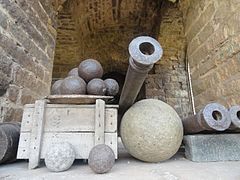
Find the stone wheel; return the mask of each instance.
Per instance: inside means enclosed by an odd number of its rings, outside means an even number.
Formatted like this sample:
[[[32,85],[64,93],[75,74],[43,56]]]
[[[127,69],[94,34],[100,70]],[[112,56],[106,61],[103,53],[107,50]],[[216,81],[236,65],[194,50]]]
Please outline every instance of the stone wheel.
[[[46,166],[50,171],[59,172],[64,171],[70,168],[72,165],[75,159],[76,155],[75,151],[73,147],[70,143],[64,142],[60,142],[62,143],[55,143],[51,145],[48,149],[49,149],[45,156],[45,159],[44,159]]]

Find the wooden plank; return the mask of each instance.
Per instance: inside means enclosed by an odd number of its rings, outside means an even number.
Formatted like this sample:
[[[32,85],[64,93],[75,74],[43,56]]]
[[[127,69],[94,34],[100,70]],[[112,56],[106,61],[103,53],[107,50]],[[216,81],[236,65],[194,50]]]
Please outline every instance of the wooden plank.
[[[69,106],[63,105],[59,106],[55,106],[47,104],[46,106],[46,110],[45,114],[46,120],[44,128],[44,132],[61,132],[70,131],[75,132],[79,131],[94,132],[95,130],[95,106],[91,106],[73,105]],[[105,108],[105,121],[104,132],[117,132],[117,108]],[[24,107],[24,110],[22,123],[21,132],[30,132],[32,127],[34,110],[34,106],[29,105]]]
[[[94,147],[94,143],[95,133],[80,133],[82,132],[74,133],[70,132],[60,133],[46,132],[48,133],[44,133],[43,137],[41,153],[40,155],[41,159],[44,159],[46,153],[52,145],[53,144],[57,142],[68,142],[72,144],[75,150],[76,154],[76,159],[88,159],[88,157],[90,150]],[[22,132],[20,136],[20,142],[19,142],[17,158],[20,159],[29,159],[29,150],[30,136],[30,132]],[[117,133],[105,133],[105,144],[112,148],[113,152],[114,150],[115,157],[117,160],[117,137]]]
[[[96,100],[95,117],[95,143],[93,144],[97,145],[100,144],[104,144],[105,140],[104,139],[104,130],[105,124],[104,126],[105,114],[105,102],[103,100],[99,99]]]
[[[30,144],[29,149],[30,147],[29,154],[29,169],[33,169],[37,167],[39,165],[41,148],[42,137],[45,119],[45,110],[46,100],[37,100],[35,103],[35,107],[33,116],[32,129],[30,139]]]
[[[97,98],[98,99],[102,99],[106,101],[113,99],[113,96],[106,96],[88,95],[50,95],[46,97],[49,101],[49,103],[56,104],[95,104]]]

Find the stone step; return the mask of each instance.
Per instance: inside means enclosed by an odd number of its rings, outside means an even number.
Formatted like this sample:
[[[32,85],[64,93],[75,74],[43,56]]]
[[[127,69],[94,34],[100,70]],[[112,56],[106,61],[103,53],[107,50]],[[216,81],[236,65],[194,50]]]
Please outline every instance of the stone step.
[[[188,135],[184,136],[185,152],[185,154],[186,158],[192,161],[199,162],[203,162],[224,161],[239,161],[240,159],[240,134],[199,134],[197,135]]]

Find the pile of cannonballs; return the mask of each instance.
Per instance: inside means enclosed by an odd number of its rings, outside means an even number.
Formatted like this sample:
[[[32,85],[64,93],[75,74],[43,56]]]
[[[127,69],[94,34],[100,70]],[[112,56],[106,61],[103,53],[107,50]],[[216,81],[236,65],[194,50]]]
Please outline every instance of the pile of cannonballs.
[[[85,95],[83,94],[96,95],[102,95],[115,96],[118,92],[119,90],[119,86],[117,81],[113,79],[109,78],[104,80],[101,79],[103,75],[103,69],[101,65],[97,60],[92,59],[88,59],[83,61],[82,61],[78,67],[74,68],[70,71],[69,71],[68,75],[65,79],[56,81],[52,86],[52,94],[59,94],[63,95],[70,94],[78,94]]]

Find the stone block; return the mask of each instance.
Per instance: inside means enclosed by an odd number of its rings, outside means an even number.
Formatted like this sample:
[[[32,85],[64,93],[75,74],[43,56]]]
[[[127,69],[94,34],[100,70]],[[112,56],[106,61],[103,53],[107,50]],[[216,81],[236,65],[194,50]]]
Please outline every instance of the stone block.
[[[190,135],[184,136],[185,152],[185,154],[186,158],[192,161],[199,162],[206,162],[227,161],[236,161],[240,160],[240,134],[204,134],[205,135],[201,134],[197,135]]]

